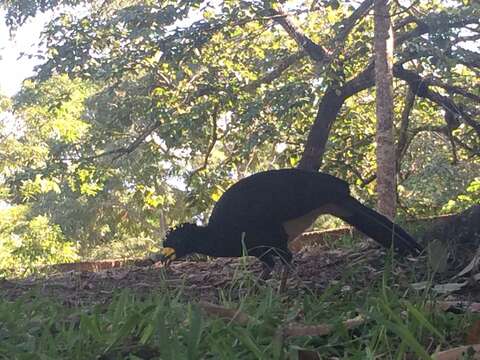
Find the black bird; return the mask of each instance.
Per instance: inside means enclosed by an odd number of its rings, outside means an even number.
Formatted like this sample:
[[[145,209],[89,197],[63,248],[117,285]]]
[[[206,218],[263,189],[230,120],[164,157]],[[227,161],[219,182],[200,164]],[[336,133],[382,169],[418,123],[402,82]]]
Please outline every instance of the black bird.
[[[214,207],[207,226],[200,226],[188,223],[182,224],[169,231],[164,242],[164,248],[153,258],[168,263],[191,253],[198,253],[218,257],[237,257],[247,254],[259,258],[264,264],[264,275],[268,274],[274,265],[274,257],[279,257],[287,266],[293,257],[287,246],[289,241],[294,239],[311,226],[317,217],[322,214],[329,214],[339,217],[385,247],[392,247],[401,253],[419,254],[423,249],[407,232],[384,216],[363,205],[350,195],[348,183],[328,174],[297,169],[283,169],[261,172],[242,179],[228,189],[221,197]]]

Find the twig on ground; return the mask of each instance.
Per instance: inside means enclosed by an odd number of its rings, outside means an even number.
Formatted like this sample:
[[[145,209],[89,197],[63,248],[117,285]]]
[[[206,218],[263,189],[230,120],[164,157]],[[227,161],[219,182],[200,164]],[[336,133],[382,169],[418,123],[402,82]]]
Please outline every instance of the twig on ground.
[[[443,311],[447,311],[454,310],[465,312],[480,313],[480,303],[476,302],[458,301],[438,301],[436,302],[428,303],[426,307],[433,309],[438,309]]]

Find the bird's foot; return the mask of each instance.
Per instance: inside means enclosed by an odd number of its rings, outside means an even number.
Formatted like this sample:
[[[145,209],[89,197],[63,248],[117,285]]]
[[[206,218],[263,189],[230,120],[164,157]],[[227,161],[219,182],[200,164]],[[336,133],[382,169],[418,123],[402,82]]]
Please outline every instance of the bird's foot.
[[[265,281],[271,278],[271,274],[272,270],[270,267],[266,266],[264,266],[262,271],[259,277],[261,280]]]
[[[280,294],[284,293],[286,289],[289,272],[289,265],[287,264],[283,266],[283,270],[282,271],[280,285],[278,290],[279,294]]]

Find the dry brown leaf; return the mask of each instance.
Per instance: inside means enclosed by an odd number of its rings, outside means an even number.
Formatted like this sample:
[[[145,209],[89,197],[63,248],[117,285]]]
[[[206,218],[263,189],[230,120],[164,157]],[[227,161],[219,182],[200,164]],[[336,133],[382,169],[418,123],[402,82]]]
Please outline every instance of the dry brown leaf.
[[[244,326],[255,321],[247,314],[243,312],[238,309],[229,309],[218,305],[203,301],[200,301],[198,304],[205,313],[209,315],[218,317],[225,320],[231,321]]]
[[[334,330],[335,326],[328,324],[309,325],[297,324],[293,323],[286,326],[282,328],[282,332],[283,338],[291,337],[306,336],[323,336],[331,334]],[[361,315],[360,315],[352,319],[349,319],[343,322],[343,325],[348,329],[352,329],[361,325],[365,322],[365,318]]]
[[[433,354],[432,357],[433,360],[460,360],[464,358],[463,355],[472,353],[473,357],[469,357],[469,359],[480,359],[480,343],[475,345],[463,346],[447,350]]]
[[[448,283],[435,285],[432,289],[435,292],[442,294],[446,294],[458,291],[462,289],[464,287],[470,283],[466,280],[465,282],[459,283]]]
[[[437,293],[444,294],[446,294],[458,291],[469,284],[468,280],[460,283],[450,283],[438,284],[432,287],[431,286],[431,290]],[[430,283],[427,281],[423,281],[421,282],[410,284],[410,286],[415,290],[423,290],[429,287],[430,287]]]
[[[475,255],[469,264],[462,270],[456,275],[451,279],[454,279],[463,276],[468,273],[477,268],[478,268],[480,261],[480,246],[477,250]]]

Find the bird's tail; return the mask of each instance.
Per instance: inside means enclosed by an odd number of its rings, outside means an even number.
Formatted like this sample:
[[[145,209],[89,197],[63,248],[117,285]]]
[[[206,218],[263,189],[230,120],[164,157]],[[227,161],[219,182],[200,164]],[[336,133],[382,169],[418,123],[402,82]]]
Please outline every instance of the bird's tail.
[[[342,202],[342,207],[347,211],[348,215],[344,215],[340,216],[343,220],[352,225],[363,233],[382,245],[387,248],[391,247],[393,242],[394,249],[402,253],[407,253],[418,254],[423,250],[421,245],[417,243],[414,238],[398,225],[391,222],[388,218],[365,206],[352,197],[348,197],[348,201]]]

